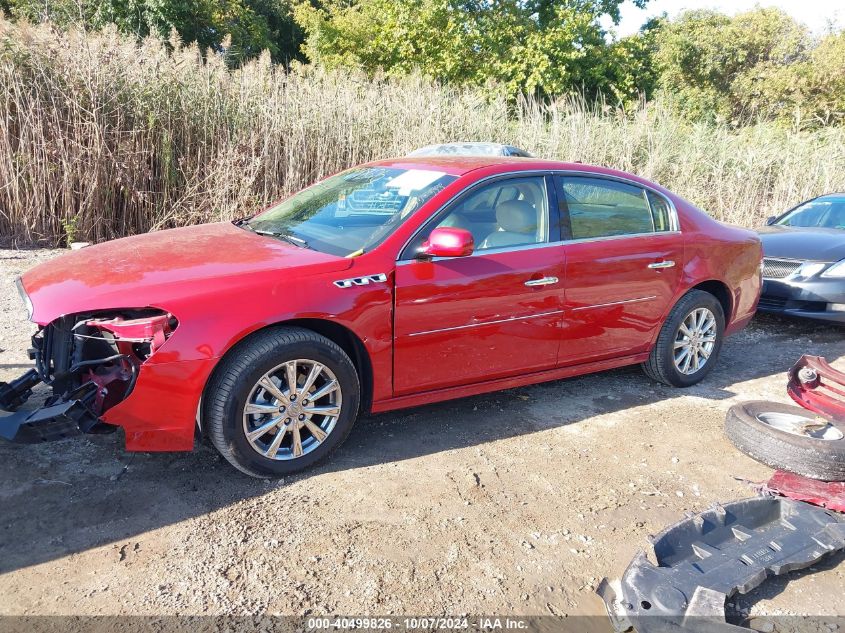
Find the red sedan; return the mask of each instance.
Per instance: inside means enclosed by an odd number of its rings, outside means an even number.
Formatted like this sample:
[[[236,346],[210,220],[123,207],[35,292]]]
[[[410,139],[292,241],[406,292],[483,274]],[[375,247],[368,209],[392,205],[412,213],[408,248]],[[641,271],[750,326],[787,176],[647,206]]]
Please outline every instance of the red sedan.
[[[681,387],[697,383],[712,369],[725,336],[744,326],[754,314],[761,286],[761,245],[753,232],[719,223],[666,189],[630,174],[586,165],[507,157],[425,157],[382,161],[360,166],[324,180],[250,218],[139,235],[73,252],[23,274],[19,287],[39,331],[33,339],[34,369],[10,384],[0,384],[0,407],[18,409],[38,382],[48,383],[54,394],[40,410],[18,410],[0,417],[0,435],[14,441],[38,441],[123,427],[128,451],[192,450],[195,438],[205,434],[230,463],[252,476],[278,476],[304,468],[325,457],[345,439],[360,411],[381,412],[640,363],[651,379]]]

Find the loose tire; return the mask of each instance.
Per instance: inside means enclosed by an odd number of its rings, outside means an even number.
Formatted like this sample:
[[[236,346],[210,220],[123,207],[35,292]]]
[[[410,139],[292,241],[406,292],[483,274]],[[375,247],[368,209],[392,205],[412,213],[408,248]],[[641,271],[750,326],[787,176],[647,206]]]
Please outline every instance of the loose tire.
[[[643,371],[654,380],[671,386],[688,387],[701,381],[711,370],[719,355],[723,341],[725,322],[724,312],[719,301],[710,293],[699,290],[691,290],[682,297],[670,312],[662,327],[648,361],[642,364]],[[689,355],[683,356],[685,350]]]
[[[756,460],[773,468],[784,470],[815,479],[827,481],[845,481],[845,436],[839,427],[801,407],[762,401],[753,401],[735,405],[728,410],[724,432],[738,449]]]
[[[223,457],[242,472],[255,477],[279,477],[305,469],[324,459],[346,439],[358,415],[360,396],[359,380],[354,365],[344,351],[332,341],[310,330],[293,327],[277,327],[262,331],[248,338],[224,357],[209,383],[204,399],[204,425],[213,444]]]

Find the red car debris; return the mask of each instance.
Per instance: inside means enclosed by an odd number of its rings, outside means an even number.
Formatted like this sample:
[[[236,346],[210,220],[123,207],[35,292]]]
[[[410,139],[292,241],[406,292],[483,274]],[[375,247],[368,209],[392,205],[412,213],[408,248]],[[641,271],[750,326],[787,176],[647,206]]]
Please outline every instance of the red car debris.
[[[761,286],[761,245],[754,232],[721,224],[665,188],[627,173],[585,165],[506,157],[425,157],[374,162],[328,178],[250,218],[129,237],[73,252],[23,274],[19,287],[39,331],[33,340],[34,371],[0,388],[0,406],[18,408],[38,382],[48,383],[53,395],[40,411],[19,411],[0,417],[0,435],[15,441],[34,441],[122,427],[129,451],[191,451],[197,433],[205,434],[231,463],[253,476],[281,475],[314,464],[342,442],[360,411],[381,412],[640,363],[651,378],[676,386],[694,385],[712,369],[724,336],[742,328],[755,313]]]
[[[845,482],[825,482],[812,479],[790,472],[778,470],[765,485],[766,491],[790,498],[795,500],[809,503],[839,512],[845,512]]]
[[[796,403],[809,410],[831,418],[841,420],[845,425],[845,373],[835,370],[823,357],[804,355],[789,371],[789,381],[787,389],[789,395]]]
[[[736,447],[755,459],[774,468],[822,481],[845,481],[845,374],[834,369],[824,358],[804,355],[788,372],[787,392],[800,407],[768,401],[747,401],[732,406],[726,415],[725,432]]]
[[[788,372],[789,380],[787,389],[790,396],[804,408],[824,416],[823,421],[830,427],[840,432],[829,442],[833,450],[814,451],[814,459],[824,458],[836,463],[845,461],[845,435],[841,432],[845,425],[845,373],[836,370],[823,357],[804,355]],[[845,513],[845,481],[821,481],[783,470],[777,470],[765,485],[766,491]]]

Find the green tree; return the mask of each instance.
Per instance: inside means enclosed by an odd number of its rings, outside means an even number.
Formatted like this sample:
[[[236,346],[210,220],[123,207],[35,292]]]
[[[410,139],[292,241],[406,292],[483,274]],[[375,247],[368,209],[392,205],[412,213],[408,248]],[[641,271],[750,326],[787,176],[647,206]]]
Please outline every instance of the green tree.
[[[763,68],[753,80],[751,89],[754,107],[764,115],[800,127],[816,127],[821,125],[840,124],[845,120],[845,33],[833,33],[823,38],[804,55],[802,59],[786,66]]]
[[[758,113],[765,82],[774,72],[800,60],[811,44],[808,30],[778,8],[759,8],[731,17],[711,10],[691,11],[666,24],[659,34],[656,58],[660,86],[682,113],[694,120],[724,120],[739,123]]]
[[[551,96],[581,89],[591,96],[610,89],[614,77],[608,66],[613,55],[599,19],[606,14],[618,22],[620,0],[356,0],[325,0],[321,3],[301,2],[294,9],[296,19],[307,33],[303,51],[310,61],[329,67],[354,67],[373,73],[382,70],[389,74],[400,75],[420,71],[439,80],[484,85],[493,80],[511,96],[524,92]],[[642,7],[647,0],[635,0]]]
[[[269,50],[274,61],[286,63],[294,59],[301,59],[302,31],[293,19],[290,0],[0,0],[0,9],[13,18],[39,21],[48,20],[58,25],[77,24],[95,28],[114,23],[121,32],[143,37],[152,34],[167,38],[172,30],[176,30],[184,42],[195,42],[202,48],[223,52],[222,45],[227,35],[231,35],[231,45],[225,53],[232,64],[257,56],[263,50]]]
[[[845,31],[826,36],[818,46],[811,51],[809,59],[798,67],[794,104],[798,109],[803,108],[805,117],[811,117],[820,123],[845,122]]]
[[[655,61],[660,33],[665,24],[665,18],[653,18],[641,27],[638,33],[621,39],[611,45],[608,58],[607,71],[610,91],[616,100],[626,104],[635,102],[642,98],[651,99],[658,88],[660,76]]]

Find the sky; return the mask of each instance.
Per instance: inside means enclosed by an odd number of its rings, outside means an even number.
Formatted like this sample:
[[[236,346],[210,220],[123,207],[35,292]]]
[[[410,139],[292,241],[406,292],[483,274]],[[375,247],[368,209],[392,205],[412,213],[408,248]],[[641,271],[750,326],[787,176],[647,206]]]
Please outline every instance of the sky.
[[[730,14],[752,9],[758,4],[765,7],[773,6],[781,8],[799,21],[804,23],[815,33],[820,34],[826,31],[831,21],[840,28],[845,26],[845,1],[841,0],[650,0],[644,10],[639,9],[629,0],[621,6],[622,18],[620,24],[614,29],[620,38],[635,33],[644,22],[650,18],[666,12],[671,17],[686,9],[712,8]],[[608,21],[604,26],[612,28],[612,24]]]

